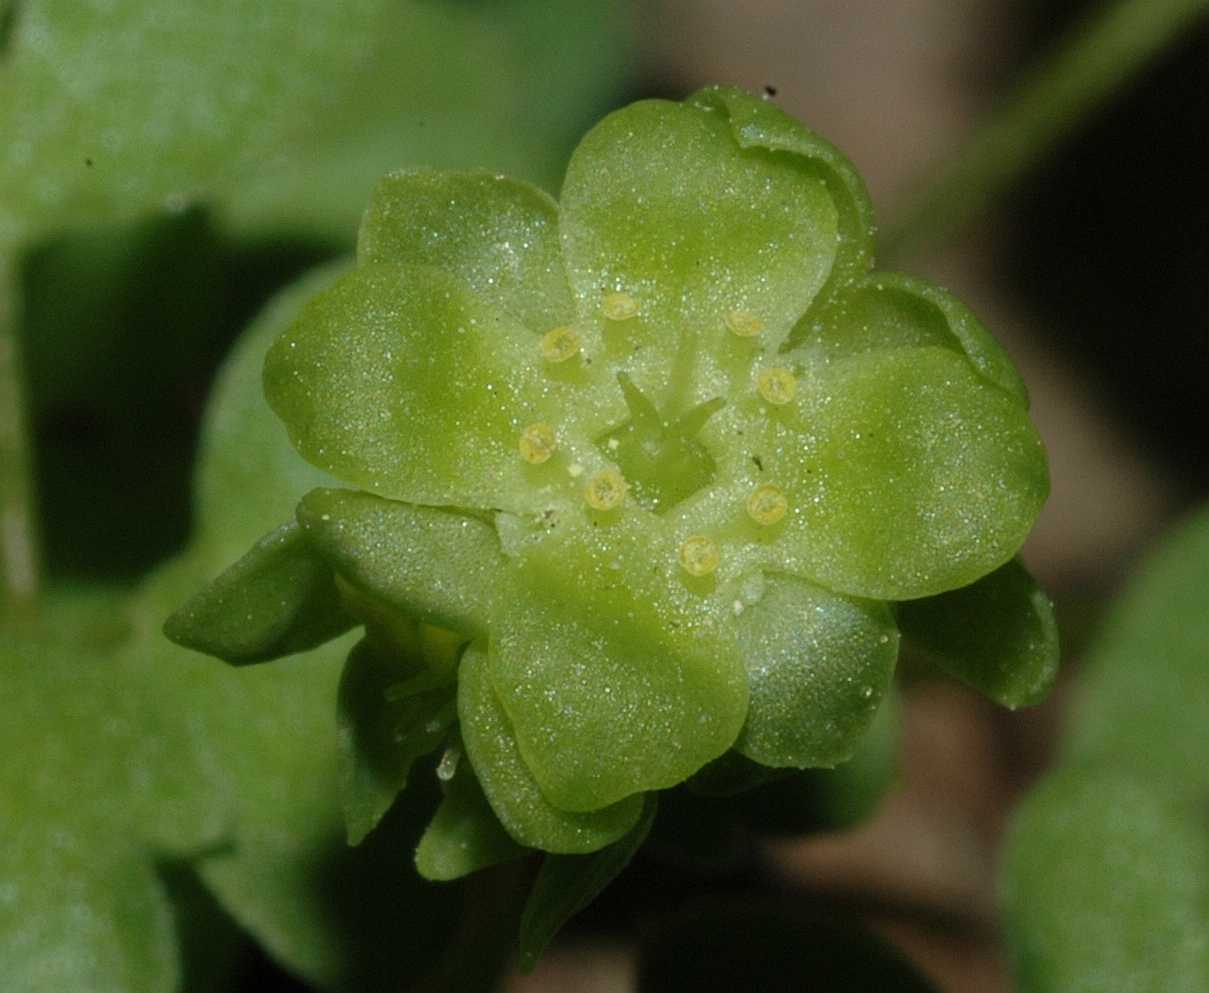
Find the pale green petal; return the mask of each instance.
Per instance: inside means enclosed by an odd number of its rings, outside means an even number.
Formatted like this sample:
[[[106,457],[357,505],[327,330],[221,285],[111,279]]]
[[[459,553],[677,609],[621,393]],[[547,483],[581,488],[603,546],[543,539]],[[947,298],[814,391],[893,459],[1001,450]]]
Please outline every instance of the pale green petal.
[[[529,184],[488,173],[420,170],[394,172],[378,182],[361,224],[358,242],[359,264],[396,263],[434,267],[459,277],[480,298],[492,302],[532,331],[545,332],[572,319],[572,305],[561,258],[557,205],[547,194]]]
[[[523,760],[507,716],[496,695],[487,670],[487,656],[481,644],[468,647],[459,668],[458,710],[466,752],[491,806],[508,832],[519,844],[551,852],[585,853],[597,850],[625,835],[637,820],[643,807],[640,795],[588,812],[573,812],[551,805]]]
[[[492,614],[491,675],[496,692],[512,724],[524,760],[552,802],[569,810],[593,810],[636,793],[675,785],[733,744],[748,707],[746,677],[728,614],[709,593],[686,581],[675,550],[652,515],[628,509],[613,520],[567,521],[521,552],[501,579]]]
[[[775,348],[810,305],[829,275],[837,248],[837,210],[819,171],[800,158],[739,146],[723,109],[647,100],[613,113],[587,134],[572,157],[562,193],[562,235],[567,268],[585,338],[590,342],[594,361],[630,372],[637,385],[675,416],[693,403],[724,393],[736,368],[750,362],[755,347]],[[757,341],[738,340],[726,322],[732,313],[756,319],[764,328]],[[619,321],[605,317],[611,293],[621,293],[634,304],[636,315]]]
[[[802,160],[824,180],[837,210],[839,246],[832,275],[822,297],[830,296],[864,273],[872,263],[874,222],[872,205],[864,182],[850,160],[832,144],[783,111],[772,102],[734,87],[712,85],[688,97],[689,102],[722,110],[728,115],[735,139],[741,147],[788,153]]]
[[[349,273],[304,308],[296,323],[273,345],[265,364],[265,391],[271,406],[285,422],[294,445],[310,462],[344,480],[378,495],[414,503],[523,511],[545,509],[551,498],[544,466],[527,464],[517,448],[522,429],[535,422],[558,422],[547,398],[533,335],[515,320],[476,296],[464,283],[437,270],[376,264]]]
[[[738,639],[747,667],[751,695],[747,720],[734,748],[760,764],[773,767],[832,767],[852,757],[889,687],[898,650],[898,635],[886,604],[856,601],[833,594],[804,580],[786,575],[771,575],[760,600],[742,611],[737,621]]]
[[[1018,399],[984,381],[956,352],[937,348],[908,348],[865,353],[804,375],[794,404],[756,413],[764,428],[745,437],[745,449],[761,458],[762,472],[751,474],[751,481],[773,481],[785,491],[790,505],[781,536],[771,535],[771,554],[780,556],[786,568],[841,593],[877,599],[914,599],[966,585],[1000,566],[1014,554],[1030,530],[1048,491],[1048,472],[1043,446]]]

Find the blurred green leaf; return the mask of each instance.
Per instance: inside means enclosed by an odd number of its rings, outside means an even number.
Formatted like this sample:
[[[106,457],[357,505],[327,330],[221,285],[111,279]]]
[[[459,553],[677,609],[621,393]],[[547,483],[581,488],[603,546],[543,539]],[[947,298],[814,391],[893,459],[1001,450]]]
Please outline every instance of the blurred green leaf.
[[[160,859],[191,856],[225,838],[234,814],[218,786],[188,713],[191,688],[183,673],[157,668],[155,654],[132,642],[116,594],[64,593],[47,598],[40,623],[8,626],[0,634],[0,685],[4,686],[5,718],[0,724],[0,750],[8,757],[0,771],[4,844],[0,848],[0,950],[5,988],[20,993],[93,989],[127,993],[172,993],[179,974],[172,910],[156,867]]]
[[[1202,509],[1174,532],[1144,564],[1106,620],[1092,646],[1063,751],[1066,762],[1105,762],[1138,771],[1142,775],[1160,774],[1185,782],[1188,789],[1209,794],[1209,614],[1205,594],[1209,587],[1209,509]]]
[[[1017,558],[968,586],[938,596],[900,603],[897,608],[898,623],[905,637],[924,649],[944,670],[1003,705],[1014,708],[1036,704],[1046,697],[1056,678],[1060,655],[1059,637],[1052,603]]]
[[[376,177],[402,163],[481,165],[547,180],[558,166],[581,122],[575,118],[614,87],[626,62],[625,25],[619,4],[565,4],[556,18],[545,4],[522,0],[470,7],[427,0],[352,0],[337,7],[317,0],[269,0],[250,10],[238,0],[162,4],[149,0],[77,3],[29,0],[15,7],[0,86],[0,130],[7,138],[0,161],[0,244],[22,240],[72,221],[115,219],[216,196],[227,206],[226,217],[235,230],[269,233],[285,229],[348,239]]]
[[[1003,904],[1013,965],[1023,993],[1064,993],[1069,990],[1182,993],[1209,989],[1209,740],[1209,613],[1205,609],[1205,591],[1209,586],[1209,512],[1203,510],[1174,533],[1145,564],[1110,614],[1089,656],[1060,766],[1030,794],[1013,817],[1003,872]]]
[[[1011,958],[1022,993],[1070,993],[1074,991],[1112,991],[1116,993],[1203,993],[1209,986],[1209,818],[1203,797],[1191,804],[1182,783],[1137,779],[1115,768],[1076,766],[1053,774],[1031,794],[1014,816],[1004,867],[1003,900]]]

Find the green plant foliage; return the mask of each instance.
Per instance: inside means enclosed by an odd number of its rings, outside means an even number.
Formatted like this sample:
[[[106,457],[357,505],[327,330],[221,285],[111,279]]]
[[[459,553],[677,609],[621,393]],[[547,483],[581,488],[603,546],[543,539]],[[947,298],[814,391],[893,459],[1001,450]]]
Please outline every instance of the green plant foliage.
[[[224,838],[234,812],[217,786],[189,723],[178,719],[166,701],[188,708],[193,693],[182,673],[159,670],[154,650],[133,649],[118,595],[80,591],[49,597],[40,623],[6,625],[0,643],[0,682],[4,687],[6,718],[0,725],[0,745],[8,758],[0,775],[4,845],[0,847],[0,952],[6,988],[31,993],[83,989],[169,993],[176,989],[179,973],[171,905],[156,864],[162,860],[192,856]]]
[[[554,45],[548,6],[528,0],[513,0],[485,7],[411,0],[353,0],[338,7],[313,0],[271,0],[251,12],[237,1],[158,3],[151,0],[73,3],[31,0],[14,6],[0,85],[0,205],[0,246],[18,242],[65,224],[115,219],[217,197],[229,225],[244,232],[300,231],[343,239],[377,176],[403,162],[468,163],[490,151],[494,166],[548,179],[570,138],[568,115],[606,94],[622,67],[623,22],[614,4],[566,5]],[[525,129],[508,126],[521,107],[530,108]]]
[[[1013,820],[1003,875],[1004,907],[1014,965],[1023,993],[1056,993],[1069,990],[1192,991],[1209,987],[1209,814],[1209,784],[1205,728],[1209,720],[1209,624],[1203,594],[1209,583],[1209,515],[1203,511],[1171,537],[1149,561],[1109,617],[1091,653],[1061,763],[1026,800]]]

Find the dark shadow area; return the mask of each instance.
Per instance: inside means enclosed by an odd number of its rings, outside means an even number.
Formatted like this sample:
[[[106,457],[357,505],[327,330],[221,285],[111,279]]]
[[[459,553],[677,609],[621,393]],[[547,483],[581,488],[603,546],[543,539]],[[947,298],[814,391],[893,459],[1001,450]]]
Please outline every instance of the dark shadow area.
[[[1200,29],[1177,41],[1102,112],[1077,130],[1053,157],[1015,189],[1005,204],[1006,267],[1017,291],[1056,332],[1045,343],[1090,371],[1121,416],[1186,483],[1202,491],[1209,483],[1209,438],[1204,429],[1205,376],[1209,371],[1209,114],[1209,27],[1202,18]],[[1073,19],[1098,5],[1070,1],[1033,4],[1021,24],[1025,49],[1040,52],[1057,40]]]

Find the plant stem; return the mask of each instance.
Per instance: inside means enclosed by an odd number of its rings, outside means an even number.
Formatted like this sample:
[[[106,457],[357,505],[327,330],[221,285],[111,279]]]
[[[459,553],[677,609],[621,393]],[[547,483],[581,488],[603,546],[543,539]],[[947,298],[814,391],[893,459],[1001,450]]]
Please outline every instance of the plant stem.
[[[30,611],[35,603],[39,584],[38,544],[33,479],[33,472],[19,328],[19,283],[15,252],[0,247],[0,607],[13,612]]]
[[[1030,169],[1152,59],[1183,29],[1209,10],[1209,0],[1117,0],[1080,23],[1057,49],[1033,68],[1010,97],[973,134],[924,191],[885,232],[880,254],[897,259],[952,235]]]

